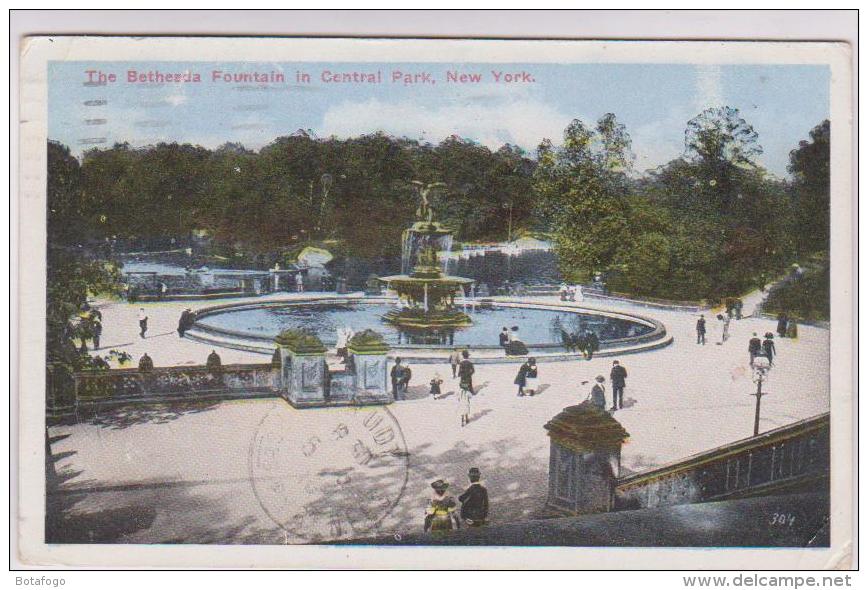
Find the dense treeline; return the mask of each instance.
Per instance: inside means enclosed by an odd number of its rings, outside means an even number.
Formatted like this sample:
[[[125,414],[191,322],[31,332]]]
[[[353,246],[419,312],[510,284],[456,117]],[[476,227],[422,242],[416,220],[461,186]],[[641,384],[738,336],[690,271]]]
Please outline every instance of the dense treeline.
[[[317,140],[303,133],[277,139],[256,153],[234,143],[212,151],[186,144],[163,144],[136,150],[125,144],[85,153],[81,165],[83,199],[95,207],[89,212],[94,219],[107,218],[95,227],[102,236],[123,236],[128,238],[183,237],[193,229],[207,229],[218,242],[249,254],[269,253],[312,241],[338,240],[348,253],[360,257],[394,254],[400,243],[400,234],[411,220],[418,204],[410,180],[441,181],[447,185],[433,200],[439,218],[455,227],[458,240],[506,240],[511,206],[513,219],[531,219],[532,199],[530,184],[535,163],[517,148],[508,145],[495,152],[468,141],[452,138],[434,146],[377,134],[345,140]]]
[[[82,304],[86,293],[112,288],[112,269],[100,261],[100,246],[115,237],[119,242],[164,243],[173,237],[183,243],[193,229],[209,231],[217,246],[254,260],[295,251],[305,244],[325,244],[339,255],[364,258],[399,255],[401,231],[412,221],[418,202],[410,181],[443,182],[446,187],[432,197],[437,217],[454,227],[458,241],[503,240],[529,230],[553,238],[564,276],[582,282],[598,271],[605,275],[611,290],[672,299],[714,299],[742,293],[783,272],[792,262],[829,249],[829,121],[822,122],[790,153],[789,181],[772,177],[756,163],[762,150],[756,133],[734,108],[707,109],[686,124],[684,155],[654,170],[637,174],[628,130],[610,113],[590,126],[576,119],[568,126],[558,147],[544,139],[533,158],[510,144],[495,151],[456,136],[434,145],[377,134],[348,139],[316,139],[302,132],[279,138],[257,152],[230,143],[215,150],[175,142],[137,149],[124,144],[87,151],[80,160],[55,141],[48,145],[49,333],[59,348],[70,317]]]
[[[824,120],[790,155],[791,182],[775,178],[758,165],[755,158],[763,152],[756,133],[734,108],[724,107],[706,110],[686,124],[684,155],[637,178],[631,174],[631,144],[628,132],[611,114],[601,118],[593,128],[577,120],[566,129],[561,147],[545,142],[540,146],[534,186],[543,217],[553,230],[563,272],[573,280],[584,281],[595,271],[606,274],[611,289],[632,294],[677,299],[721,299],[758,287],[782,273],[787,266],[807,254],[828,249],[829,205],[829,122]]]

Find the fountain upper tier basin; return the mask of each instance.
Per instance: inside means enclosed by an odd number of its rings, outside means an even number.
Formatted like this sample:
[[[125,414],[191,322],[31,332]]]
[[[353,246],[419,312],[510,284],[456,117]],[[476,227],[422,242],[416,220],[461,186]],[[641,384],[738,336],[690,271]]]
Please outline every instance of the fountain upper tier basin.
[[[562,345],[561,330],[572,332],[587,329],[597,332],[601,342],[600,354],[636,352],[662,346],[672,342],[663,325],[656,320],[638,315],[535,302],[509,301],[488,301],[456,306],[472,318],[472,325],[458,328],[423,331],[406,330],[382,321],[383,316],[397,308],[394,298],[329,297],[322,299],[287,301],[262,301],[204,308],[197,310],[197,322],[188,335],[195,339],[226,347],[270,353],[274,350],[274,337],[286,328],[301,328],[315,332],[328,347],[336,344],[338,328],[348,327],[357,332],[368,328],[381,332],[391,347],[402,350],[402,357],[408,349],[427,351],[430,358],[442,360],[445,350],[458,347],[482,351],[503,357],[497,337],[503,327],[519,326],[518,335],[534,355],[540,357],[575,358]]]

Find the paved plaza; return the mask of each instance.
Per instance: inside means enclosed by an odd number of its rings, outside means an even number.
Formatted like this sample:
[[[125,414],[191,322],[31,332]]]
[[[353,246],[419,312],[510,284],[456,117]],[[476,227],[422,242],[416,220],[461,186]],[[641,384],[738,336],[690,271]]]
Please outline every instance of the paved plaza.
[[[540,363],[540,394],[519,399],[513,380],[521,361],[477,366],[471,424],[460,428],[456,383],[447,364],[413,364],[413,379],[407,397],[384,410],[340,408],[295,410],[280,398],[118,409],[77,424],[49,428],[52,458],[49,503],[64,516],[56,534],[67,540],[103,542],[288,543],[420,531],[432,480],[443,477],[457,496],[464,489],[468,467],[479,467],[491,497],[491,521],[504,522],[535,518],[543,507],[547,489],[549,442],[543,425],[565,407],[583,401],[596,374],[608,376],[613,358]],[[628,372],[625,408],[613,414],[631,435],[622,452],[623,473],[646,469],[752,435],[755,399],[747,349],[750,334],[774,331],[775,321],[750,318],[731,322],[731,338],[720,346],[711,313],[707,345],[696,345],[694,328],[697,314],[606,303],[594,307],[638,313],[662,321],[675,341],[666,348],[619,357]],[[829,331],[820,327],[800,326],[798,340],[776,340],[777,354],[762,403],[761,430],[770,430],[829,410]],[[126,349],[135,361],[146,351],[157,366],[202,364],[213,347],[178,337],[175,330],[180,312],[191,303],[169,302],[142,304],[111,303],[103,305],[103,351]],[[394,456],[360,474],[345,470],[354,448],[340,446],[341,427],[370,423],[368,411],[396,425],[398,447]],[[263,453],[264,428],[271,440],[279,440],[272,463],[284,469],[265,476],[255,468]],[[266,362],[264,355],[219,348],[223,363]],[[445,380],[442,399],[428,397],[428,381],[437,373]],[[138,307],[146,308],[150,326],[147,339],[138,337]],[[307,479],[334,478],[334,487],[311,486]]]

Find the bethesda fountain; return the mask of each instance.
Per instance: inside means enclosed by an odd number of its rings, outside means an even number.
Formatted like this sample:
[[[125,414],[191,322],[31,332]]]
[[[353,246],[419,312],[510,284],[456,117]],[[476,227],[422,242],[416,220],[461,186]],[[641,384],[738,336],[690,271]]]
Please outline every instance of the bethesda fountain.
[[[398,293],[402,305],[382,316],[385,321],[407,331],[437,331],[469,326],[472,322],[468,315],[455,308],[455,295],[463,292],[464,286],[473,283],[473,279],[445,275],[445,263],[440,262],[438,252],[450,252],[452,243],[452,231],[435,220],[428,196],[433,191],[446,185],[440,182],[427,184],[417,181],[411,181],[416,186],[421,199],[414,224],[402,233],[402,274],[378,278],[389,288]]]

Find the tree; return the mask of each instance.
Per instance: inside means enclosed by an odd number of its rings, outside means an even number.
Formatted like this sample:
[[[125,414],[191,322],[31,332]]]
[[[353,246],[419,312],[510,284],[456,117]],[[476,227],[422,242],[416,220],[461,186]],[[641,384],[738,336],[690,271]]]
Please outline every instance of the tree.
[[[762,148],[758,143],[758,136],[753,127],[741,118],[738,109],[731,107],[708,108],[688,122],[685,134],[685,149],[686,157],[698,166],[699,188],[722,211],[728,211],[732,204],[737,193],[734,180],[738,170],[750,169],[756,166],[754,158],[762,153]]]
[[[538,164],[534,177],[534,192],[538,200],[538,218],[551,227],[563,274],[572,280],[586,280],[593,272],[611,270],[615,267],[619,250],[629,238],[629,225],[625,213],[630,188],[626,174],[632,159],[630,148],[631,141],[624,127],[610,113],[600,118],[593,130],[576,118],[565,128],[562,148],[555,148],[547,139],[538,148]]]
[[[825,120],[810,131],[810,140],[801,141],[798,148],[790,152],[790,162],[788,168],[793,177],[790,191],[795,220],[796,249],[802,254],[829,250],[830,213],[830,120]]]
[[[84,325],[73,321],[86,304],[88,293],[117,291],[118,283],[117,267],[100,257],[99,243],[93,239],[100,234],[101,216],[94,214],[82,190],[81,168],[78,162],[70,153],[69,149],[55,142],[48,142],[47,198],[48,202],[47,245],[46,333],[48,361],[70,370],[76,370],[90,365],[90,357],[78,351],[75,341],[87,333]]]

